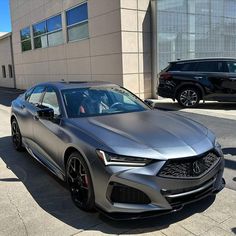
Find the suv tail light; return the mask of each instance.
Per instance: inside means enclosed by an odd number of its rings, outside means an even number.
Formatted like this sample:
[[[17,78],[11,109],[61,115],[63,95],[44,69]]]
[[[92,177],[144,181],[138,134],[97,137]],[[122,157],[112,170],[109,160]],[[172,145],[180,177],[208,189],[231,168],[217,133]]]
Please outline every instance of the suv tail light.
[[[172,79],[172,75],[171,74],[167,72],[164,72],[160,74],[160,79],[167,80],[171,80]]]

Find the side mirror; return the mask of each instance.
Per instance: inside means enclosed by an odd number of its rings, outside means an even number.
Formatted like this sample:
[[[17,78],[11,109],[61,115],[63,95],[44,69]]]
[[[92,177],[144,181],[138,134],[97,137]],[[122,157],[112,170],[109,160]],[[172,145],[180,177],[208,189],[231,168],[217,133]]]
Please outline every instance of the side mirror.
[[[155,106],[154,102],[148,99],[144,100],[144,103],[149,106],[149,107],[154,108],[154,104]]]
[[[47,120],[53,120],[54,118],[54,110],[51,108],[46,108],[42,109],[38,111],[37,112],[39,118]]]

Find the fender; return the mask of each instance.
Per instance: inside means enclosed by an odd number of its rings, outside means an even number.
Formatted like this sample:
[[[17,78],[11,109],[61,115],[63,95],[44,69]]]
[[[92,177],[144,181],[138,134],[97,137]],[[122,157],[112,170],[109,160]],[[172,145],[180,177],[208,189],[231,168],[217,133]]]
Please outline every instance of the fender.
[[[183,87],[188,85],[198,87],[200,90],[202,94],[202,98],[204,98],[205,94],[205,92],[203,88],[199,83],[189,82],[185,82],[183,83],[182,83],[176,87],[174,94],[174,100],[175,100],[178,90]]]

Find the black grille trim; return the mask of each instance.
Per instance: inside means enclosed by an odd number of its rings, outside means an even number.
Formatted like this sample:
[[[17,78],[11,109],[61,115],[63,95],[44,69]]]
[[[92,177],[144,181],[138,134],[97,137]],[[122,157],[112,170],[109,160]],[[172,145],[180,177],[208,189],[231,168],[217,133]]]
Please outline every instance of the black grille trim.
[[[217,165],[221,158],[213,152],[209,152],[205,154],[200,156],[188,158],[184,158],[178,159],[168,160],[161,169],[158,174],[158,176],[168,178],[182,178],[186,179],[193,178],[199,178],[201,177],[210,171],[213,167]]]
[[[147,204],[151,203],[151,202],[148,196],[143,192],[139,190],[128,186],[113,182],[113,183],[109,184],[113,186],[112,189],[110,197],[111,202],[116,203],[138,204]]]

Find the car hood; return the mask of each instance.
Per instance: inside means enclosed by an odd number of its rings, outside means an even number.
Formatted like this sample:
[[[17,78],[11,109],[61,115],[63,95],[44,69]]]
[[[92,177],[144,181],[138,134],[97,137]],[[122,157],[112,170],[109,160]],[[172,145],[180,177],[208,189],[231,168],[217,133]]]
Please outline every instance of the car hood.
[[[193,121],[180,116],[161,111],[151,110],[146,111],[127,113],[85,118],[73,119],[74,123],[79,126],[99,140],[108,147],[108,151],[112,151],[121,155],[137,156],[149,158],[162,159],[164,160],[172,158],[176,158],[199,155],[213,148],[212,140],[207,137],[208,129],[201,125]]]

